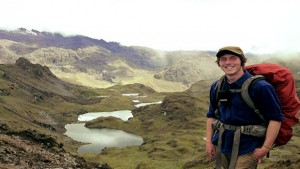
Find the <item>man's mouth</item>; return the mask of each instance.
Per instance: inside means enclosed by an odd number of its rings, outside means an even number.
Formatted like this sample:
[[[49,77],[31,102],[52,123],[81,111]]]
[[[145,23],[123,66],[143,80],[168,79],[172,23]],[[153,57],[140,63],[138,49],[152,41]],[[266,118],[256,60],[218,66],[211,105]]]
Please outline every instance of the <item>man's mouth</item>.
[[[225,66],[226,69],[231,70],[236,66]]]

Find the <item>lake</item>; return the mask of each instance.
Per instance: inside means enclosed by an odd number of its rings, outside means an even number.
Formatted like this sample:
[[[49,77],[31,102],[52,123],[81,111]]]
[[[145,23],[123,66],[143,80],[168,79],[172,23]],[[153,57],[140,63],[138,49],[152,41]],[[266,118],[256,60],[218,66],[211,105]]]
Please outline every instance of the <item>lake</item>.
[[[78,116],[78,121],[89,121],[95,119],[99,117],[108,117],[110,116],[122,119],[122,120],[126,121],[130,118],[133,117],[133,116],[130,110],[118,110],[120,111],[106,112],[91,112],[83,114]]]
[[[122,119],[122,120],[127,121],[128,119],[133,117],[131,110],[118,110],[120,111],[106,112],[91,112],[84,114],[78,116],[78,123],[68,124],[65,126],[66,130],[65,134],[73,139],[73,140],[88,144],[78,147],[78,153],[99,153],[106,147],[123,147],[139,145],[143,144],[143,138],[140,136],[120,130],[104,128],[105,129],[89,128],[85,127],[84,121],[89,121],[99,117],[108,117],[110,116]],[[139,107],[144,106],[152,104],[160,104],[163,102],[159,101],[158,102],[148,103],[140,103],[134,106]],[[124,94],[124,96],[136,96],[139,94]],[[133,102],[138,103],[140,100],[133,100]]]
[[[106,129],[88,128],[83,125],[86,123],[75,123],[73,124],[69,124],[65,126],[65,127],[67,131],[65,134],[70,137],[74,140],[79,142],[88,143],[87,145],[80,146],[78,149],[78,153],[99,153],[106,147],[124,147],[128,146],[141,145],[143,142],[143,138],[140,136],[120,130],[110,129],[104,128]]]

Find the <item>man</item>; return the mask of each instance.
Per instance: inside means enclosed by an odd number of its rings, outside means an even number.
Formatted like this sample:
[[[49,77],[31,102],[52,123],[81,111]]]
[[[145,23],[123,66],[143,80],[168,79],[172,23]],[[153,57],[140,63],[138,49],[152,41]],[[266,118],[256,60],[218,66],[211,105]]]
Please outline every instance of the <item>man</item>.
[[[264,80],[260,80],[252,84],[249,90],[250,95],[265,120],[265,127],[262,125],[263,121],[243,100],[240,92],[238,92],[244,82],[253,75],[243,69],[247,60],[244,55],[243,51],[239,47],[233,46],[227,46],[220,49],[216,55],[217,57],[217,64],[225,74],[223,79],[222,86],[218,93],[217,92],[216,88],[218,81],[212,84],[210,92],[210,103],[209,110],[207,113],[207,123],[206,152],[209,158],[216,158],[216,163],[217,169],[222,167],[224,168],[253,169],[257,168],[257,164],[261,162],[262,158],[269,152],[278,134],[283,116],[278,98],[272,85]],[[253,136],[256,134],[243,134],[244,128],[252,129],[255,126],[263,127],[263,137]]]

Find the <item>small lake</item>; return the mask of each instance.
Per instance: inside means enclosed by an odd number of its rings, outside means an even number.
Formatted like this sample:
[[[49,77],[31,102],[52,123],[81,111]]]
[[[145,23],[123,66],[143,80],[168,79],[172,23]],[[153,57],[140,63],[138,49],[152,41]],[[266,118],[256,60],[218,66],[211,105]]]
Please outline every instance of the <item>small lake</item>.
[[[138,107],[136,108],[140,107],[154,104],[160,104],[163,102],[161,101],[157,101],[159,102],[147,103],[140,103],[135,105],[135,107]]]
[[[106,112],[91,112],[83,114],[78,116],[78,120],[81,121],[89,121],[95,119],[99,117],[108,117],[110,116],[122,119],[122,120],[126,121],[130,118],[133,117],[133,116],[130,110],[118,110],[120,111]]]
[[[141,145],[143,142],[143,138],[140,136],[120,130],[104,128],[102,129],[92,128],[88,128],[83,125],[85,125],[84,121],[89,121],[95,119],[99,117],[108,117],[110,116],[122,119],[123,121],[127,121],[128,119],[133,117],[131,110],[118,110],[120,111],[106,112],[91,112],[84,114],[78,116],[78,123],[68,124],[65,126],[66,130],[65,134],[74,140],[80,142],[88,144],[78,147],[78,153],[100,153],[106,147],[123,147]],[[139,104],[134,105],[138,107],[144,106],[152,104],[161,104],[161,101],[150,103],[138,103],[141,101],[137,100],[132,101]],[[136,96],[139,94],[124,94],[124,96]]]
[[[76,141],[85,143],[89,143],[89,144],[81,146],[78,149],[78,153],[99,153],[106,147],[124,147],[128,146],[141,145],[143,142],[143,138],[140,136],[120,130],[110,129],[105,128],[105,129],[88,128],[83,125],[86,123],[75,123],[73,124],[69,124],[65,126],[65,127],[67,131],[65,134],[70,137]]]

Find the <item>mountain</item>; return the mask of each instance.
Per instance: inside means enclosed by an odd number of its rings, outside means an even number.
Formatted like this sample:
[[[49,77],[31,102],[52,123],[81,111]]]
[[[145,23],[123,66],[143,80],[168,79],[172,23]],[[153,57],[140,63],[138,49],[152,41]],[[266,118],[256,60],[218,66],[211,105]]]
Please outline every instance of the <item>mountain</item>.
[[[37,64],[33,64],[24,58],[19,58],[15,64],[0,64],[0,143],[0,164],[1,168],[43,168],[47,167],[80,168],[95,168],[110,169],[109,165],[105,164],[100,164],[88,162],[81,157],[71,154],[65,149],[64,144],[69,144],[73,141],[63,135],[64,129],[64,124],[76,117],[76,111],[69,106],[74,105],[85,105],[94,104],[100,102],[99,98],[88,99],[80,97],[79,91],[82,91],[82,87],[77,86],[63,82],[52,73],[48,67]]]
[[[23,57],[19,57],[14,64],[0,64],[0,166],[4,168],[97,168],[108,169],[113,168],[182,168],[186,169],[199,168],[206,168],[214,163],[206,159],[205,150],[205,133],[206,119],[205,114],[208,108],[208,100],[209,88],[213,80],[201,80],[192,84],[190,88],[182,92],[160,93],[142,84],[115,85],[108,88],[90,88],[67,83],[51,72],[50,68],[44,65],[33,63]],[[142,136],[145,142],[141,145],[122,148],[107,148],[99,154],[77,154],[76,149],[83,144],[74,141],[64,135],[66,124],[76,122],[78,115],[93,111],[112,111],[120,109],[132,110],[133,118],[125,122],[112,117],[98,118],[85,124],[91,128],[114,128],[135,133]],[[272,150],[270,159],[265,159],[264,164],[265,168],[299,168],[299,148],[300,126],[296,124],[293,138],[288,145]],[[138,99],[144,103],[162,100],[162,104],[144,106],[136,108],[133,102],[134,97],[122,96],[123,93],[139,93]],[[296,75],[297,91],[299,91],[300,77]]]
[[[192,52],[194,51],[185,52],[181,51],[183,52],[179,52],[173,53],[173,60],[169,63],[174,62],[172,65],[157,73],[153,76],[158,79],[163,79],[169,81],[176,82],[180,82],[189,86],[192,84],[201,80],[206,80],[217,79],[222,76],[223,72],[219,69],[216,69],[217,67],[215,60],[211,55],[205,52]]]
[[[100,98],[84,99],[80,96],[81,87],[71,84],[66,83],[55,76],[48,67],[37,64],[33,64],[24,58],[19,58],[15,64],[0,64],[0,82],[1,86],[0,91],[1,100],[0,104],[3,109],[1,112],[4,116],[12,113],[18,116],[8,116],[10,117],[14,117],[13,121],[21,118],[20,120],[32,125],[32,121],[36,121],[40,124],[46,124],[52,128],[61,127],[58,122],[49,123],[45,122],[46,118],[43,117],[44,111],[47,112],[49,108],[54,107],[51,109],[56,110],[59,106],[54,102],[67,102],[73,104],[93,104],[99,102]],[[16,129],[21,128],[17,123],[13,126],[8,126]],[[34,114],[35,110],[41,112],[41,114]]]
[[[151,69],[157,67],[157,63],[155,64],[152,63],[151,56],[157,55],[154,51],[150,49],[136,48],[123,46],[116,42],[107,42],[103,40],[99,40],[79,35],[66,37],[58,33],[41,32],[34,30],[29,31],[23,28],[21,28],[15,31],[8,31],[0,30],[0,38],[20,43],[10,45],[9,49],[16,53],[18,55],[25,55],[33,52],[39,49],[50,48],[54,49],[56,48],[61,49],[65,49],[68,55],[73,57],[69,59],[76,59],[76,56],[81,56],[82,57],[86,56],[85,51],[80,51],[80,49],[84,49],[88,47],[100,47],[98,55],[102,53],[103,56],[99,58],[106,57],[115,57],[119,58],[123,58],[129,63],[135,66],[140,67]],[[57,52],[52,54],[55,55],[68,61],[72,62],[75,60],[70,60],[64,55],[59,56]],[[51,51],[44,51],[43,57],[49,57],[48,54],[52,55]],[[77,51],[77,55],[75,53],[71,53],[71,51]],[[59,60],[48,60],[54,62]],[[93,55],[97,55],[95,52]]]
[[[108,42],[83,36],[70,36],[66,37],[58,33],[40,32],[36,30],[28,30],[22,28],[12,31],[0,30],[0,63],[14,63],[18,58],[23,57],[36,64],[40,64],[46,66],[58,77],[66,81],[77,84],[93,87],[107,87],[119,84],[123,84],[142,83],[158,91],[182,91],[187,89],[190,85],[198,80],[210,78],[218,78],[217,66],[211,66],[208,71],[207,65],[214,65],[214,58],[209,52],[199,51],[189,51],[191,52],[177,51],[170,52],[162,51],[158,51],[150,48],[133,46],[131,47],[123,46],[116,42]]]

